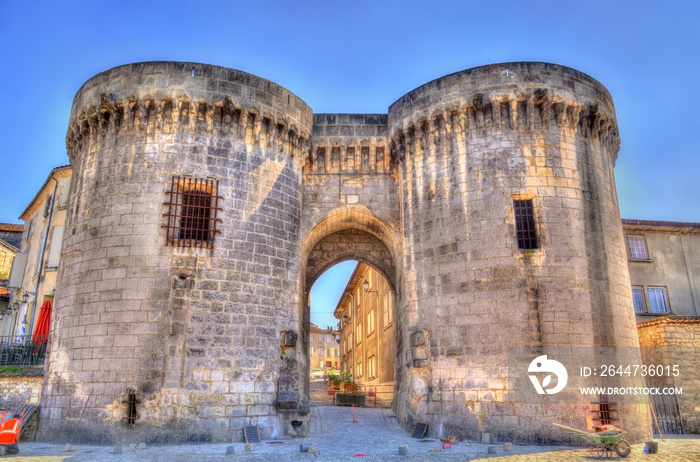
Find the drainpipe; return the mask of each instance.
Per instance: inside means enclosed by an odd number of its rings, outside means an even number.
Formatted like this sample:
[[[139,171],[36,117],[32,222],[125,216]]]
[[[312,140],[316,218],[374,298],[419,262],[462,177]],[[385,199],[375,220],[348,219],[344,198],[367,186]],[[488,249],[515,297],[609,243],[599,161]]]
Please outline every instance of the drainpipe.
[[[37,311],[37,301],[39,292],[39,288],[44,265],[44,260],[45,252],[49,238],[49,233],[51,230],[51,225],[58,185],[58,181],[54,176],[55,172],[51,171],[51,178],[55,183],[51,200],[48,221],[45,238],[42,246],[40,250],[39,265],[33,298],[34,300],[34,305],[32,311],[31,319],[27,333],[31,339],[32,334]]]

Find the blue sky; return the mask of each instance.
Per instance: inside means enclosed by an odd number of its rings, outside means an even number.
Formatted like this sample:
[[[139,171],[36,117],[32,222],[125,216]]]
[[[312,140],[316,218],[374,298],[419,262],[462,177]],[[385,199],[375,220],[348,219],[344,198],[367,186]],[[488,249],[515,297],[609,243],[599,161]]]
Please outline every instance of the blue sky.
[[[386,113],[388,106],[402,95],[428,81],[466,68],[507,61],[546,61],[569,66],[590,75],[607,87],[614,98],[622,143],[615,171],[622,214],[626,218],[700,222],[700,154],[695,137],[700,130],[700,112],[694,107],[700,76],[700,1],[531,0],[449,1],[444,0],[350,1],[226,1],[72,0],[54,1],[0,0],[0,85],[3,107],[0,111],[0,157],[3,166],[0,222],[14,223],[45,180],[51,168],[68,163],[64,141],[72,99],[81,85],[95,74],[121,64],[154,60],[194,61],[241,69],[278,83],[302,98],[317,112],[351,112]]]

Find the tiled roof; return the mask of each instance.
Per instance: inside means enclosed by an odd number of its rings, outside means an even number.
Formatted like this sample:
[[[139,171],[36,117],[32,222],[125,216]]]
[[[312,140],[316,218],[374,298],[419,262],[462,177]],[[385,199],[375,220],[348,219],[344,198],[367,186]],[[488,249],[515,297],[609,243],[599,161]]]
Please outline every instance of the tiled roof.
[[[700,324],[700,316],[668,315],[670,316],[665,316],[655,319],[638,323],[638,328],[643,327],[648,327],[663,324]]]
[[[700,233],[700,223],[686,222],[654,221],[656,220],[642,220],[622,219],[621,222],[624,228],[639,230],[672,232],[689,233]]]

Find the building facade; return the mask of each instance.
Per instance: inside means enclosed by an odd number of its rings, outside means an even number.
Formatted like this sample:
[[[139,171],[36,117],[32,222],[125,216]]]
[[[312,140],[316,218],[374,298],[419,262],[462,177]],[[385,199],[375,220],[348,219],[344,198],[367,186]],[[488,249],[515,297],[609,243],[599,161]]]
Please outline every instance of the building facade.
[[[656,317],[669,315],[700,316],[700,223],[685,223],[623,219],[622,223],[626,241],[631,285],[635,312],[638,322],[648,321]]]
[[[6,325],[9,319],[12,315],[12,307],[10,304],[11,292],[7,287],[13,260],[21,244],[21,238],[23,229],[22,225],[0,223],[0,336],[7,335]]]
[[[332,372],[338,373],[339,368],[339,344],[340,332],[330,327],[326,329],[322,329],[311,322],[309,333],[309,366],[311,370],[321,370],[325,374]]]
[[[36,324],[40,308],[46,300],[53,303],[65,226],[66,214],[72,171],[71,166],[62,166],[53,169],[28,206],[19,217],[24,223],[19,252],[14,259],[8,286],[12,293],[10,305],[16,305],[5,321],[5,335],[18,335],[31,334]]]
[[[646,385],[650,386],[682,388],[682,394],[663,396],[652,396],[651,400],[664,434],[673,433],[700,433],[700,409],[697,405],[700,398],[697,385],[700,381],[700,288],[700,223],[686,223],[622,219],[627,248],[632,296],[638,326],[640,343],[644,364],[649,367],[671,370],[675,368],[675,374],[646,378]]]
[[[363,263],[359,263],[351,276],[334,312],[341,325],[340,338],[341,370],[347,371],[350,377],[359,385],[361,390],[376,395],[377,401],[383,405],[390,405],[393,400],[395,365],[396,354],[394,325],[395,297],[389,282],[378,271]]]
[[[512,349],[533,357],[562,348],[636,347],[638,340],[613,172],[619,144],[613,98],[599,82],[573,69],[545,63],[509,63],[479,67],[448,75],[413,90],[389,106],[387,114],[317,114],[297,96],[274,83],[240,71],[195,63],[154,62],[119,66],[87,81],[75,96],[66,141],[73,171],[46,379],[42,397],[39,437],[58,440],[77,431],[83,440],[105,442],[148,436],[149,441],[230,441],[244,426],[258,425],[266,437],[293,421],[308,421],[309,323],[308,292],[315,279],[333,264],[353,258],[379,271],[395,294],[394,410],[402,427],[428,422],[432,431],[474,437],[483,432],[516,441],[560,441],[567,437],[552,428],[553,420],[586,429],[590,405],[574,393],[564,393],[556,404],[526,403],[510,388],[505,375]],[[638,405],[620,405],[619,417],[634,442],[647,437],[649,417]],[[614,386],[628,385],[620,376]]]

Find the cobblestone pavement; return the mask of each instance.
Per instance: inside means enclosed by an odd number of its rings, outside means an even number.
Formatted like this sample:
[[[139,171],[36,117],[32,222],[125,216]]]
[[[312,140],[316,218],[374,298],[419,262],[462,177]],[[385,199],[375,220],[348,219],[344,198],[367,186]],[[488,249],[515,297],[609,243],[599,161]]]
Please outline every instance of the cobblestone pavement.
[[[314,405],[312,409],[312,424],[306,438],[284,439],[256,444],[252,452],[245,452],[243,443],[147,447],[143,449],[122,448],[122,454],[113,454],[113,447],[87,446],[78,446],[74,452],[60,452],[63,446],[36,442],[24,442],[20,443],[21,453],[17,456],[3,456],[1,461],[46,462],[114,462],[137,461],[172,462],[246,461],[250,462],[265,461],[283,462],[292,461],[397,461],[419,461],[423,462],[489,460],[501,462],[542,462],[622,460],[616,456],[611,459],[599,457],[588,449],[564,447],[514,445],[513,451],[503,451],[503,444],[493,444],[498,454],[488,455],[488,445],[461,442],[446,450],[438,440],[414,440],[399,426],[393,413],[389,409],[359,408],[358,413],[358,423],[353,423],[352,408]],[[659,443],[659,454],[649,455],[643,453],[643,444],[633,445],[631,455],[623,461],[694,462],[700,461],[700,435],[687,438],[671,439]],[[300,452],[300,444],[317,446],[317,454]],[[408,456],[398,455],[399,445],[408,445]],[[226,456],[226,448],[234,446],[235,454]]]

